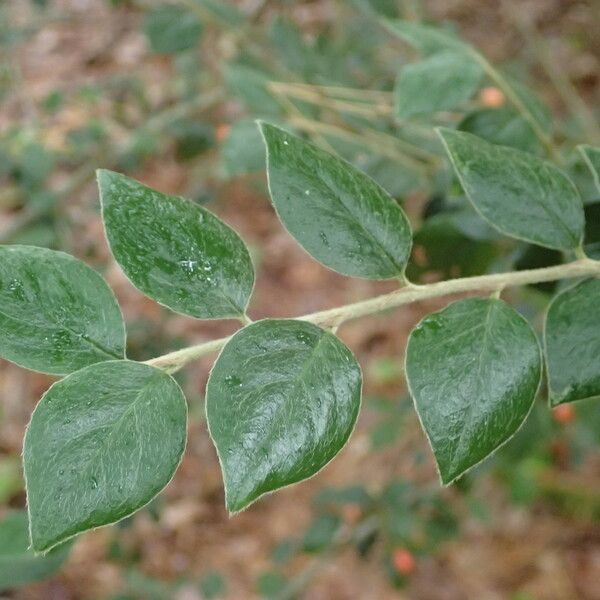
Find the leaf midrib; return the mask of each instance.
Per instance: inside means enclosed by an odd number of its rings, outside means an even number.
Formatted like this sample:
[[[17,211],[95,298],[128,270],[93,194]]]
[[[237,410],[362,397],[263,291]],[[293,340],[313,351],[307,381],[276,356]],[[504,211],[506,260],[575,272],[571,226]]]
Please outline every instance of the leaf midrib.
[[[293,386],[291,392],[286,397],[284,401],[277,408],[272,418],[273,422],[275,419],[275,415],[279,414],[285,406],[286,409],[292,402],[292,400],[296,400],[297,388],[304,385],[303,379],[323,340],[327,337],[328,333],[323,333],[305,361],[298,375],[293,378]],[[254,451],[255,456],[266,447],[273,437],[274,428],[270,427],[268,433],[263,438],[259,446]],[[253,471],[247,471],[245,475],[238,481],[241,488],[251,477]],[[280,384],[284,383],[280,381],[278,382],[271,382],[271,385]],[[269,387],[268,383],[263,387]],[[253,494],[257,491],[254,488]]]
[[[338,204],[342,207],[351,218],[354,223],[358,226],[360,230],[366,233],[366,237],[370,238],[374,244],[376,246],[380,249],[392,266],[400,272],[404,269],[404,266],[397,262],[396,260],[383,245],[373,232],[367,228],[363,221],[356,216],[350,207],[348,207],[344,201],[342,196],[337,193],[326,180],[322,180],[325,185],[333,196],[338,199]]]
[[[469,404],[463,420],[464,425],[460,433],[459,438],[454,450],[452,460],[449,467],[450,472],[454,471],[459,460],[462,460],[462,454],[464,450],[465,441],[465,435],[467,431],[467,424],[471,422],[475,407],[479,400],[481,385],[481,377],[482,359],[485,352],[489,336],[489,332],[491,328],[490,322],[492,313],[496,307],[496,301],[491,301],[486,313],[486,317],[482,326],[484,329],[481,345],[481,349],[477,358],[477,398],[474,398]]]
[[[87,334],[78,332],[66,324],[57,322],[56,320],[48,318],[48,322],[59,330],[62,329],[69,332],[77,338],[82,339],[97,350],[112,358],[119,359],[123,359],[123,355],[120,355],[114,352],[92,338]],[[0,308],[0,315],[4,316],[7,319],[25,324],[29,327],[32,327],[32,323],[23,318],[8,314]],[[44,314],[48,317],[47,313]]]

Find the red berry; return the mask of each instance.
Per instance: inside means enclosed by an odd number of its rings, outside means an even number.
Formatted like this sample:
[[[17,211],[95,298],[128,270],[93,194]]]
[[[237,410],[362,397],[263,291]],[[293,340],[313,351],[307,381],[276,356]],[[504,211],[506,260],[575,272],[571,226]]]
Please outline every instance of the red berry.
[[[411,552],[404,548],[397,548],[393,553],[393,564],[396,571],[402,575],[409,575],[414,572],[416,565],[415,558]]]
[[[216,127],[215,136],[215,137],[218,142],[222,142],[228,137],[231,127],[230,125],[226,124],[220,124]]]
[[[553,417],[556,422],[562,424],[567,424],[572,422],[576,419],[576,414],[575,410],[572,405],[568,404],[563,404],[558,406],[553,409]]]
[[[503,92],[499,89],[495,87],[489,86],[491,87],[486,87],[481,90],[479,96],[480,102],[486,107],[493,108],[497,108],[501,106],[505,103],[505,96]]]

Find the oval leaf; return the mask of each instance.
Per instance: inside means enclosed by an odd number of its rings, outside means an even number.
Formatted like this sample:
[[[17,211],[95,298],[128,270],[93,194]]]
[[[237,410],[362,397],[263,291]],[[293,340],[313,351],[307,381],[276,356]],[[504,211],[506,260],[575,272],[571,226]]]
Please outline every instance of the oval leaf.
[[[433,55],[448,50],[458,50],[467,53],[472,52],[470,46],[464,42],[451,30],[412,21],[384,18],[380,22],[391,34],[396,36],[425,56]]]
[[[600,396],[600,279],[587,279],[555,296],[549,307],[545,322],[544,335],[547,366],[550,404],[554,406],[564,403],[587,398]]]
[[[578,149],[587,165],[593,177],[596,188],[600,193],[600,148],[597,148],[586,145],[579,145]]]
[[[406,360],[406,374],[415,406],[434,453],[442,482],[447,485],[485,458],[513,435],[524,421],[533,404],[541,379],[541,356],[536,336],[527,322],[520,315],[501,300],[473,298],[454,302],[441,311],[425,317],[409,337]]]
[[[64,544],[43,556],[36,556],[30,548],[28,520],[26,510],[9,513],[0,523],[0,590],[2,591],[24,585],[41,580],[54,574],[61,566],[67,557],[70,549],[70,543]]]
[[[483,217],[504,234],[550,248],[566,250],[578,248],[582,240],[584,225],[583,205],[577,189],[567,176],[556,167],[532,155],[515,149],[492,144],[468,133],[442,128],[438,131],[446,147],[449,156],[466,195]]]
[[[203,319],[238,317],[244,314],[254,283],[253,266],[246,246],[235,232],[207,210],[182,198],[165,195],[145,186],[134,180],[110,171],[99,170],[98,179],[106,234],[114,257],[132,283],[146,295],[176,312]]]
[[[324,265],[345,275],[375,279],[384,279],[401,276],[404,272],[411,248],[411,232],[409,223],[401,207],[372,179],[345,161],[273,125],[260,123],[267,150],[267,169],[270,194],[279,217],[286,228],[307,252]]]
[[[124,357],[125,333],[122,316],[114,295],[102,277],[82,262],[64,253],[37,247],[16,246],[0,246],[0,356],[29,369],[57,375],[63,375],[97,362]]]
[[[176,4],[164,4],[154,8],[146,13],[144,21],[143,28],[151,48],[155,53],[166,54],[175,54],[192,48],[196,45],[202,31],[202,25],[194,12]]]
[[[179,464],[186,442],[186,401],[179,386],[169,375],[151,366],[128,361],[110,361],[93,365],[70,375],[54,384],[44,395],[34,411],[24,439],[24,468],[33,548],[37,551],[44,551],[83,531],[118,521],[146,504],[167,485]]]
[[[470,99],[479,86],[483,75],[482,67],[469,56],[463,52],[442,52],[419,62],[409,64],[402,69],[397,79],[394,93],[396,114],[398,118],[405,119],[420,114],[425,114],[451,110]]]
[[[359,411],[361,387],[361,370],[353,355],[337,337],[309,323],[291,320],[264,320],[245,327],[233,336],[221,353],[212,371],[207,385],[206,408],[209,429],[220,459],[224,480],[227,509],[231,512],[240,511],[264,494],[310,477],[327,464],[342,448],[350,436]]]

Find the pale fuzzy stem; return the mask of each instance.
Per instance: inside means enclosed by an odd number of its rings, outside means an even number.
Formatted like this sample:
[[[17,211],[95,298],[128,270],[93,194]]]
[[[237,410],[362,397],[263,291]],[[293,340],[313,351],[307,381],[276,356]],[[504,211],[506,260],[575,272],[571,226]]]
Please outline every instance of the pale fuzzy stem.
[[[298,317],[296,319],[310,322],[322,326],[337,327],[346,322],[415,302],[449,295],[480,291],[494,292],[504,288],[571,278],[591,276],[600,276],[600,261],[584,258],[567,264],[544,268],[455,279],[423,285],[410,284],[396,291],[351,304]],[[231,337],[230,336],[186,348],[146,361],[146,363],[173,373],[192,361],[205,355],[219,351]]]

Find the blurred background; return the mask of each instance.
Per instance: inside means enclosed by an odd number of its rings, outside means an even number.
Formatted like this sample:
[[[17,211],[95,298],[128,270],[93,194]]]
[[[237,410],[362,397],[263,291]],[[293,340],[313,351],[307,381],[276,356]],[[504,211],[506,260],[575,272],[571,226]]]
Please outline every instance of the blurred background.
[[[496,142],[543,154],[529,124],[516,114],[492,82],[484,80],[453,108],[398,114],[393,88],[398,72],[419,58],[417,52],[381,25],[384,18],[424,21],[462,36],[514,81],[552,137],[587,205],[586,251],[591,255],[600,250],[600,195],[573,149],[578,142],[597,143],[600,65],[600,2],[596,0],[236,0],[0,0],[0,243],[33,244],[64,250],[95,266],[107,278],[122,305],[128,328],[128,356],[142,360],[235,331],[236,323],[195,321],[171,313],[136,292],[113,262],[104,239],[93,172],[100,166],[120,171],[164,192],[183,195],[208,207],[238,231],[250,246],[259,275],[249,313],[252,318],[300,315],[393,290],[395,284],[345,278],[323,268],[302,251],[276,220],[266,190],[263,147],[254,123],[257,116],[278,123],[347,158],[375,178],[405,207],[417,234],[409,276],[419,282],[555,264],[571,257],[499,236],[466,205],[432,129],[439,123],[458,127]],[[202,395],[213,357],[202,358],[177,375],[190,403],[188,452],[172,483],[151,504],[119,524],[88,533],[57,554],[37,559],[27,553],[21,511],[25,500],[20,464],[23,433],[34,405],[53,379],[0,361],[0,519],[0,597],[19,599],[239,599],[594,600],[600,597],[600,403],[586,401],[549,410],[542,393],[524,428],[490,459],[449,488],[441,489],[430,452],[406,391],[402,365],[407,335],[421,317],[449,302],[441,298],[344,326],[339,334],[360,359],[365,376],[365,396],[358,428],[340,456],[313,479],[265,498],[235,518],[227,517],[218,462],[206,428]],[[506,292],[505,297],[538,327],[556,283]]]

